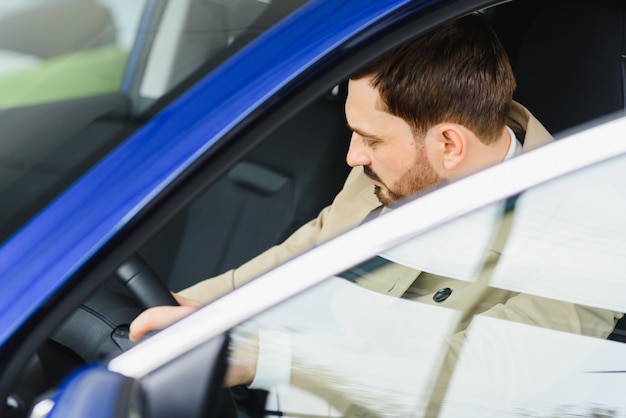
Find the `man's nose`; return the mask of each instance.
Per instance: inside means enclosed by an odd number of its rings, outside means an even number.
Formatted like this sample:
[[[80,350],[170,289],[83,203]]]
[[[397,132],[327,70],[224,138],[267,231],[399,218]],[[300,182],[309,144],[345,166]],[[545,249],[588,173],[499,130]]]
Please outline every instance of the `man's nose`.
[[[361,137],[357,133],[353,133],[351,137],[350,144],[347,154],[346,159],[348,165],[352,167],[361,166],[367,166],[371,164],[371,160],[368,154],[368,150],[365,146]]]

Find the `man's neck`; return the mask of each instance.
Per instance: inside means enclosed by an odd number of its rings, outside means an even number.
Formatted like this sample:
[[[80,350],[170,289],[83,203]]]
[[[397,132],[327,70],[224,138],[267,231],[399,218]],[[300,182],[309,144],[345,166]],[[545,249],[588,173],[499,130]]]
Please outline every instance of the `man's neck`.
[[[494,146],[493,154],[495,159],[494,163],[498,163],[503,161],[509,157],[509,152],[511,152],[514,147],[513,138],[509,130],[506,126],[503,130],[502,134],[498,140],[493,144]]]
[[[512,144],[512,138],[508,130],[505,126],[497,140],[489,144],[485,144],[476,137],[473,138],[473,144],[471,147],[471,155],[468,154],[467,159],[467,164],[464,171],[458,174],[464,176],[502,162],[505,158]]]
[[[510,141],[509,148],[503,160],[504,161],[514,157],[522,153],[522,146],[513,130],[507,127],[507,131],[509,135]]]

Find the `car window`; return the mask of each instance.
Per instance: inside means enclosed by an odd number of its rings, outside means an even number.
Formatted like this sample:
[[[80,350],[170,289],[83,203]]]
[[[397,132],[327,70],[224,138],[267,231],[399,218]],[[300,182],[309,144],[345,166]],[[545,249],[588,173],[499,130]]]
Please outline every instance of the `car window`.
[[[91,1],[29,0],[3,2],[0,6],[0,115],[0,135],[2,139],[0,150],[0,195],[5,204],[0,212],[0,239],[5,239],[124,137],[123,132],[137,126],[128,122],[129,99],[121,90],[129,58],[138,41],[139,26],[147,3],[143,0],[124,1],[114,0]]]
[[[158,2],[116,0],[80,1],[54,0],[4,1],[0,7],[0,135],[3,139],[0,149],[0,199],[10,203],[0,208],[0,241],[6,238],[121,142],[222,62],[305,2],[269,2],[254,0],[207,1],[193,0]]]
[[[230,365],[251,364],[259,352],[254,388],[270,391],[264,408],[272,413],[314,416],[428,416],[435,409],[443,417],[482,415],[548,417],[562,414],[563,408],[573,416],[621,416],[626,407],[615,380],[622,369],[625,346],[620,341],[619,329],[607,339],[615,322],[626,309],[623,272],[626,253],[623,213],[626,203],[620,181],[626,166],[626,159],[622,156],[533,188],[521,194],[480,209],[383,252],[376,257],[335,276],[232,330]],[[476,294],[480,294],[478,306],[471,304]]]

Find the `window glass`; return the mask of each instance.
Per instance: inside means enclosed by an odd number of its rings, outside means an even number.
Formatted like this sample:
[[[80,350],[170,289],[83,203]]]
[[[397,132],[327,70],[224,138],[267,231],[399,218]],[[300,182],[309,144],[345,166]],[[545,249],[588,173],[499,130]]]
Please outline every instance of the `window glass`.
[[[624,270],[626,226],[622,216],[626,203],[620,181],[626,173],[625,157],[619,157],[538,186],[510,199],[487,206],[386,251],[233,329],[230,366],[254,364],[257,372],[251,387],[270,391],[265,409],[291,416],[432,416],[433,410],[443,417],[480,416],[559,417],[565,409],[572,416],[621,416],[626,410],[626,401],[617,389],[622,381],[626,346],[620,342],[621,325],[612,333],[615,323],[626,309]]]
[[[125,0],[29,0],[3,2],[0,6],[0,138],[0,200],[7,203],[0,210],[0,241],[7,237],[130,134],[175,98],[245,45],[301,5],[305,1],[277,2],[254,0],[187,0],[165,1]]]
[[[207,1],[187,0],[169,1],[164,9],[158,28],[154,31],[146,34],[148,41],[152,43],[146,64],[146,70],[139,87],[139,94],[148,103],[160,97],[200,67],[203,67],[205,72],[221,63],[225,59],[303,3],[303,0],[289,2],[252,0],[211,0]]]
[[[131,51],[135,46],[139,26],[146,2],[142,0],[80,0],[29,0],[2,2],[0,7],[0,135],[2,142],[0,149],[0,198],[5,203],[0,211],[0,239],[4,239],[88,168],[124,136],[117,135],[129,125],[128,100],[120,90]]]

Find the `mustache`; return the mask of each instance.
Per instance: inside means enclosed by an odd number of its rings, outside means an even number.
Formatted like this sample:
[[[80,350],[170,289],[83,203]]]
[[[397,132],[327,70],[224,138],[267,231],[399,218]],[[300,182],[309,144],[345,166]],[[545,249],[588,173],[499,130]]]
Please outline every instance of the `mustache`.
[[[363,166],[364,174],[371,179],[379,182],[383,182],[382,181],[374,171],[368,166]]]

